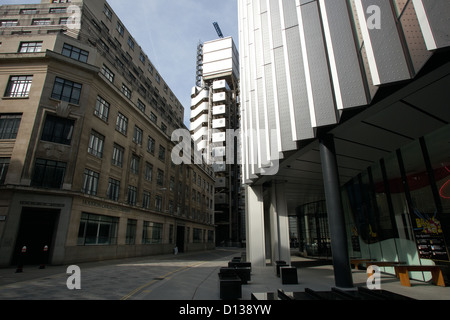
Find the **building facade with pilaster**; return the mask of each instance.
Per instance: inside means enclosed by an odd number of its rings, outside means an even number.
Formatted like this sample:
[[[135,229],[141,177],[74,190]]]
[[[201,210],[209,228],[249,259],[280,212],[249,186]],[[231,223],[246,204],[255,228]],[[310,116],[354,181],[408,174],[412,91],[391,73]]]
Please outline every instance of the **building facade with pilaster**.
[[[183,128],[184,109],[151,61],[107,2],[94,0],[74,1],[43,1],[39,4],[0,5],[0,173],[0,266],[6,266],[16,263],[23,247],[27,246],[26,263],[42,263],[42,249],[48,245],[47,263],[61,264],[172,253],[176,246],[180,252],[210,249],[215,247],[213,174],[206,164],[175,166],[170,153],[175,144],[170,139],[174,130]]]

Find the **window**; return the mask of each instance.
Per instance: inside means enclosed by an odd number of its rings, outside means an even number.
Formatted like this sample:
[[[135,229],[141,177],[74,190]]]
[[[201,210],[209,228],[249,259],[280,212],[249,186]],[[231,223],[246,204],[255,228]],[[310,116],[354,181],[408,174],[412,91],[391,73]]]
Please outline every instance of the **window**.
[[[148,140],[148,144],[147,148],[148,152],[152,153],[153,155],[155,151],[155,147],[156,143],[155,140],[151,137],[149,135]]]
[[[123,167],[124,152],[124,148],[116,144],[114,144],[112,160],[112,164],[121,168]]]
[[[174,177],[170,177],[169,185],[169,189],[172,193],[174,191],[175,187],[175,179]]]
[[[54,14],[61,13],[65,13],[67,12],[67,8],[63,7],[59,7],[61,8],[51,8],[49,9],[49,13]]]
[[[131,160],[130,171],[132,173],[137,175],[139,174],[140,162],[140,158],[138,156],[134,155],[133,155]]]
[[[152,180],[153,170],[153,166],[149,163],[147,161],[145,168],[144,176],[145,180],[149,181],[150,183]]]
[[[36,14],[38,13],[37,9],[33,8],[35,9],[20,9],[19,14],[27,15],[29,14],[31,15]]]
[[[124,28],[118,21],[117,26],[117,30],[121,36],[124,36]]]
[[[155,201],[155,207],[156,211],[161,212],[162,212],[162,197],[160,196],[156,196]]]
[[[98,215],[86,213],[82,213],[79,230],[78,237],[78,245],[115,245],[117,242],[117,234],[119,218]]]
[[[164,184],[164,171],[163,171],[159,169],[158,168],[157,175],[157,183],[159,186],[163,186]]]
[[[30,90],[32,82],[33,76],[11,76],[9,80],[5,94],[5,97],[14,98],[21,98],[28,97],[29,95]]]
[[[169,200],[168,209],[168,213],[172,215],[174,212],[174,202],[171,200]]]
[[[138,101],[138,109],[144,113],[145,113],[146,107],[146,106],[139,98]]]
[[[83,185],[82,192],[89,195],[97,195],[97,191],[99,178],[99,173],[97,173],[91,170],[87,169],[86,169],[84,173],[84,180]]]
[[[142,242],[144,244],[161,244],[163,239],[162,237],[163,225],[163,224],[144,221],[143,229]]]
[[[126,240],[126,244],[129,245],[133,245],[135,244],[136,236],[137,224],[137,220],[132,219],[128,219],[127,221]]]
[[[164,147],[162,146],[160,146],[159,151],[159,159],[163,161],[165,160],[165,151],[166,151]]]
[[[18,20],[4,20],[0,21],[0,27],[13,27],[18,25]]]
[[[56,189],[61,189],[63,184],[66,168],[66,163],[55,161],[54,160],[36,159],[34,172],[31,185],[35,187],[51,188]]]
[[[37,25],[41,26],[45,25],[49,25],[51,24],[51,20],[49,19],[33,19],[32,21],[32,25]]]
[[[2,185],[5,183],[6,177],[8,170],[10,162],[10,158],[0,158],[0,185]]]
[[[151,200],[151,196],[150,192],[146,191],[145,190],[143,194],[142,207],[145,209],[150,209]]]
[[[152,111],[150,114],[150,120],[156,124],[157,122],[157,117]]]
[[[109,180],[107,194],[108,199],[115,201],[118,201],[119,199],[120,187],[120,181],[110,178]]]
[[[139,145],[142,145],[143,135],[143,130],[136,126],[135,127],[134,131],[133,142],[134,142]]]
[[[21,121],[21,115],[9,114],[0,114],[0,140],[11,139],[16,139],[20,125]]]
[[[94,156],[100,158],[102,158],[103,154],[103,150],[105,137],[97,132],[92,130],[91,135],[88,149],[88,153],[89,153]]]
[[[131,99],[131,94],[132,94],[130,89],[124,84],[122,86],[122,93],[129,99]]]
[[[110,104],[105,100],[102,97],[98,96],[97,99],[95,108],[94,113],[95,115],[106,122],[108,121],[109,115]]]
[[[145,56],[141,51],[139,60],[140,60],[144,65],[146,61],[146,57]]]
[[[116,130],[120,132],[125,135],[127,135],[128,119],[128,118],[119,112],[118,115],[116,123]]]
[[[82,85],[74,82],[57,77],[55,81],[51,97],[55,99],[64,101],[75,104],[79,104],[81,93]]]
[[[101,73],[105,76],[105,78],[111,82],[112,84],[114,81],[115,75],[107,66],[103,65]]]
[[[167,126],[163,123],[161,123],[161,130],[165,133],[167,133]]]
[[[65,43],[62,50],[62,55],[81,62],[87,63],[89,54],[89,52]]]
[[[67,25],[73,23],[68,20],[71,18],[65,17],[64,18],[60,18],[59,20],[59,24],[62,25]]]
[[[201,243],[202,241],[202,233],[203,233],[201,229],[195,228],[193,230],[193,242],[196,243]]]
[[[19,53],[30,53],[41,52],[43,42],[41,41],[39,42],[21,42],[19,49]]]
[[[73,133],[75,120],[73,120],[62,118],[52,115],[48,114],[45,121],[42,135],[41,140],[49,142],[57,143],[59,144],[70,145]]]
[[[136,205],[137,201],[137,188],[133,186],[129,186],[128,189],[127,203],[130,205]]]
[[[128,44],[131,49],[134,50],[135,46],[135,44],[134,40],[130,37],[128,39]]]
[[[109,10],[109,8],[105,3],[104,10],[105,11],[103,11],[108,19],[111,20],[112,18],[112,12],[110,8]]]

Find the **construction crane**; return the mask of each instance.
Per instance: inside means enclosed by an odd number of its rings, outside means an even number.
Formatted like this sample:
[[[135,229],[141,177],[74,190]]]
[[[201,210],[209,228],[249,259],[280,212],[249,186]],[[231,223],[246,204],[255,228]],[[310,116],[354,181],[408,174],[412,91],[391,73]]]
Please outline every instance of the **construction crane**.
[[[213,23],[213,24],[219,37],[222,38],[224,38],[224,36],[222,32],[218,23],[216,22]]]

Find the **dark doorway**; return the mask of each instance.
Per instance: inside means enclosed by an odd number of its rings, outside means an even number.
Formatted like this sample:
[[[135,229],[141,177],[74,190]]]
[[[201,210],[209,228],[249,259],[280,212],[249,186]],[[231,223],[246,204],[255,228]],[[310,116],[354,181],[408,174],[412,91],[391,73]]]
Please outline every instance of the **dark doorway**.
[[[50,253],[54,242],[54,235],[56,223],[60,212],[59,210],[52,210],[36,208],[23,208],[21,218],[13,259],[13,263],[14,265],[18,263],[21,253],[22,248],[26,245],[27,249],[26,254],[22,256],[23,263],[27,265],[36,265],[44,263],[48,265]],[[45,245],[49,248],[48,253],[44,255],[44,249]]]
[[[177,226],[177,231],[176,244],[178,248],[178,252],[183,253],[184,253],[185,239],[185,226]]]

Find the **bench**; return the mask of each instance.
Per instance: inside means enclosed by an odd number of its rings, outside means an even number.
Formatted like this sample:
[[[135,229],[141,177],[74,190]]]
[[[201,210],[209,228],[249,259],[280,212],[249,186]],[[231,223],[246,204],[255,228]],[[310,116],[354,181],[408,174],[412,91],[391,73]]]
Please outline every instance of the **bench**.
[[[354,265],[355,266],[355,270],[359,270],[359,269],[358,265],[362,263],[372,262],[376,260],[372,259],[368,259],[358,258],[356,259],[351,259],[350,261],[351,265]]]
[[[369,262],[366,262],[366,266],[368,270],[371,266],[384,267],[393,267],[401,265],[405,265],[405,262],[395,262],[381,261],[379,262],[373,261]],[[373,275],[374,272],[370,273],[368,273],[368,275],[369,277]],[[398,278],[397,272],[396,275]]]
[[[409,272],[416,272],[414,271],[423,272],[431,272],[432,276],[433,283],[438,286],[445,287],[444,277],[440,267],[436,266],[418,266],[400,265],[395,267],[396,274],[400,279],[402,286],[411,287],[410,279],[409,276]]]

